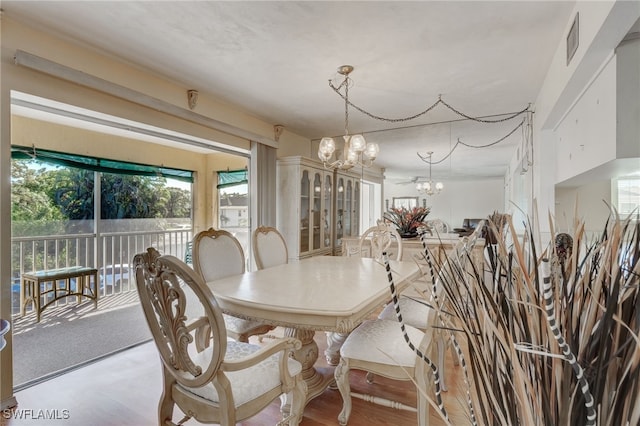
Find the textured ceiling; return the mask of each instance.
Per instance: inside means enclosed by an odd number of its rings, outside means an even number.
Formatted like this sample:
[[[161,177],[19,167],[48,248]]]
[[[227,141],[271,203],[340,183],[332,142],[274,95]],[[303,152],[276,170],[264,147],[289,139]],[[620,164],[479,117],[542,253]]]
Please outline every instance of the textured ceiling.
[[[358,2],[354,1],[311,2],[125,1],[111,2],[65,1],[2,1],[4,14],[40,29],[73,40],[202,92],[207,92],[273,124],[282,124],[290,131],[312,139],[344,133],[344,101],[327,85],[329,80],[341,82],[336,70],[339,65],[353,64],[350,102],[373,114],[388,118],[408,117],[422,111],[438,100],[438,96],[460,111],[475,117],[502,114],[521,110],[534,102],[556,49],[562,39],[575,2],[549,1],[469,1]],[[475,124],[465,121],[433,125],[424,125],[462,118],[441,105],[418,119],[405,122],[381,121],[350,108],[350,133],[361,132],[381,145],[381,153],[377,163],[387,169],[387,176],[399,179],[428,174],[428,166],[419,160],[415,152],[433,151],[434,162],[444,158],[459,138],[469,145],[479,146],[495,142],[513,130],[520,122],[519,118],[500,124]],[[476,149],[459,147],[443,162],[433,166],[433,177],[470,178],[481,176],[502,176],[523,135],[518,131],[492,148]]]

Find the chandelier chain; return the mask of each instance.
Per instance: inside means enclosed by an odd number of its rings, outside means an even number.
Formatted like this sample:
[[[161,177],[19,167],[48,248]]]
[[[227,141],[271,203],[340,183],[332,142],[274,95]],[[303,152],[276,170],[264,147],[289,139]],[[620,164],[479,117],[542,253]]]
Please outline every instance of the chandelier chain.
[[[362,134],[349,135],[349,110],[350,102],[348,101],[349,91],[349,86],[352,81],[349,77],[349,73],[353,71],[353,67],[349,65],[344,65],[338,68],[338,73],[344,76],[343,80],[337,88],[338,91],[344,87],[345,98],[343,98],[345,102],[344,106],[345,128],[343,137],[344,141],[342,148],[342,159],[337,154],[335,161],[330,161],[336,149],[336,143],[332,137],[323,137],[320,142],[318,149],[318,156],[322,161],[325,168],[347,170],[352,168],[358,165],[362,167],[370,167],[375,160],[379,152],[379,147],[377,143],[367,142]],[[330,81],[330,86],[334,86]]]
[[[345,135],[349,135],[348,128],[348,122],[349,118],[348,107],[349,106],[348,95],[349,86],[348,81],[348,75],[345,75],[345,79],[341,85],[345,85],[345,97],[346,95],[345,102]]]
[[[431,165],[435,164],[439,164],[443,162],[450,157],[458,146],[458,145],[462,145],[471,148],[486,148],[497,144],[503,141],[509,137],[519,129],[523,127],[525,120],[522,120],[516,127],[507,134],[501,138],[496,141],[483,145],[471,145],[464,142],[459,139],[451,149],[448,154],[441,159],[437,161],[431,161],[431,155],[424,156],[417,152],[418,157],[424,162]]]
[[[496,141],[483,145],[476,145],[478,146],[468,144],[463,142],[459,140],[459,143],[467,147],[472,148],[484,148],[492,146],[497,144],[503,141],[513,134],[514,133],[524,125],[524,120],[522,120],[516,127],[507,134],[501,138]]]
[[[349,105],[363,114],[371,118],[381,121],[391,122],[393,123],[410,121],[420,117],[428,113],[440,104],[441,104],[450,110],[463,118],[482,123],[498,123],[510,120],[526,112],[530,111],[530,104],[525,108],[510,115],[502,118],[493,120],[474,117],[464,113],[451,106],[442,99],[442,95],[439,95],[438,100],[424,110],[416,114],[407,117],[397,118],[388,118],[373,114],[353,103],[348,98],[348,83],[346,87],[344,96],[340,90],[346,81],[346,77],[344,81],[339,86],[335,86],[331,80],[329,80],[329,86],[345,101],[345,105]]]
[[[438,102],[440,102],[446,107],[455,113],[467,119],[478,122],[485,123],[498,123],[507,121],[517,117],[520,115],[529,111],[530,104],[525,108],[517,112],[516,112],[509,116],[498,119],[493,120],[474,117],[467,115],[460,111],[459,111],[441,99],[440,95]]]

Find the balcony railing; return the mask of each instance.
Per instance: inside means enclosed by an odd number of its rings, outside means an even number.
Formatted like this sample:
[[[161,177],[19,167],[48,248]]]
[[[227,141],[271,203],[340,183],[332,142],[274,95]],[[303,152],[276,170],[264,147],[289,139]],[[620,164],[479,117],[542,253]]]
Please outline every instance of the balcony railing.
[[[20,311],[20,281],[23,273],[38,270],[47,270],[75,266],[85,266],[98,268],[99,290],[99,297],[135,291],[135,282],[134,271],[130,266],[134,255],[152,246],[164,254],[171,254],[183,260],[188,243],[192,238],[192,229],[175,229],[177,230],[137,231],[101,233],[99,237],[94,234],[58,235],[34,237],[12,237],[12,302],[14,314]],[[64,304],[66,300],[62,299],[54,304]]]

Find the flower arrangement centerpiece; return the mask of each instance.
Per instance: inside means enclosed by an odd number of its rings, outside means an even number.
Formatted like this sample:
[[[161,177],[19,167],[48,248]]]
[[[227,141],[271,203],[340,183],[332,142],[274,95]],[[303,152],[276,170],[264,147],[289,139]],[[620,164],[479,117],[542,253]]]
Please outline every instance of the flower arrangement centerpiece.
[[[404,238],[408,238],[417,236],[419,227],[424,225],[424,221],[430,211],[430,207],[414,207],[409,209],[404,207],[399,208],[392,208],[384,213],[385,220],[395,225],[400,236]]]

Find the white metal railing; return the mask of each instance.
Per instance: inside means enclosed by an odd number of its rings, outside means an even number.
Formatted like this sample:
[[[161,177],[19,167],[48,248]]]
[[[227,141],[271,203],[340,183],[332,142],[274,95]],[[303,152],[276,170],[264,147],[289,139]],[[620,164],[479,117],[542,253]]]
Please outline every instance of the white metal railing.
[[[75,266],[84,266],[98,268],[99,290],[99,297],[135,291],[135,281],[134,272],[130,265],[135,254],[142,252],[152,245],[163,254],[171,254],[183,260],[188,243],[192,238],[192,229],[179,229],[173,230],[115,232],[103,233],[96,239],[96,234],[59,235],[32,237],[12,237],[12,313],[20,312],[20,280],[23,273],[38,270],[47,270]],[[65,304],[64,299],[60,299],[59,304]]]

